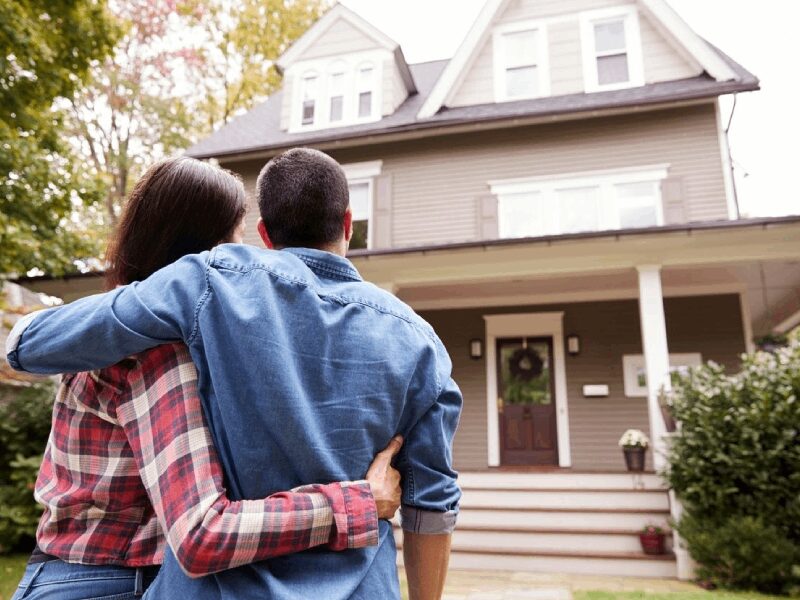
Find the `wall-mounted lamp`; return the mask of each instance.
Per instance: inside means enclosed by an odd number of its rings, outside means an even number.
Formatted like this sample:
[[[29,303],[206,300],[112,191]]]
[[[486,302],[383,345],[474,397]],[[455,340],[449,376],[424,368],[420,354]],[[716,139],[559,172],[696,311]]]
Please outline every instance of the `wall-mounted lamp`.
[[[469,348],[469,354],[472,359],[477,360],[483,358],[483,340],[476,338],[470,341]]]
[[[580,338],[577,334],[572,334],[567,337],[567,350],[570,356],[576,356],[580,354],[581,347]]]

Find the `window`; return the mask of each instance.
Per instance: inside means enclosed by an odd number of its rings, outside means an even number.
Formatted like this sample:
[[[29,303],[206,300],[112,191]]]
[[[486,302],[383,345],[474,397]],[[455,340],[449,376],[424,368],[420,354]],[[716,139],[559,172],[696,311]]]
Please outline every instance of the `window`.
[[[636,6],[590,12],[581,14],[581,23],[585,86],[587,91],[598,91],[644,85],[641,51],[641,44]]]
[[[500,27],[494,33],[494,62],[495,94],[497,102],[541,97],[549,94],[549,75],[547,71],[547,49],[546,32],[542,26],[529,22]]]
[[[503,238],[532,237],[607,230],[641,228],[663,225],[660,181],[666,178],[667,166],[617,171],[589,173],[568,178],[520,180],[490,183],[492,192],[498,196],[499,235]]]
[[[352,163],[342,165],[348,180],[350,207],[353,217],[353,234],[350,244],[350,249],[365,249],[372,246],[371,222],[373,217],[373,198],[375,194],[375,178],[380,175],[382,168],[382,161],[370,161],[359,163]]]
[[[368,118],[372,116],[373,106],[374,70],[370,64],[359,68],[358,79],[358,85],[357,90],[358,94],[357,99],[358,109],[357,113],[359,118]]]
[[[506,97],[511,98],[525,98],[536,97],[539,93],[538,74],[537,39],[538,32],[534,30],[509,33],[504,35]]]
[[[345,77],[345,72],[337,72],[330,75],[328,87],[330,100],[329,111],[329,122],[335,123],[343,120],[344,116]]]
[[[353,216],[353,234],[350,244],[350,249],[364,249],[368,248],[369,234],[369,226],[372,190],[372,184],[371,180],[359,180],[349,182],[350,200],[350,205]]]
[[[301,121],[303,125],[313,125],[315,121],[317,90],[317,77],[314,75],[310,75],[303,78],[302,95],[302,108]]]

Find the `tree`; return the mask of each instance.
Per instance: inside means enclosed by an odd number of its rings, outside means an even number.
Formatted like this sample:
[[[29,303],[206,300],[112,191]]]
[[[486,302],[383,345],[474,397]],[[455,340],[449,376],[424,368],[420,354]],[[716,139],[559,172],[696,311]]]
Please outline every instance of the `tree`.
[[[326,0],[112,0],[108,7],[121,23],[124,32],[113,54],[93,68],[88,85],[74,95],[71,101],[72,132],[78,148],[95,170],[105,175],[108,187],[105,205],[107,221],[112,226],[130,188],[142,169],[164,155],[186,147],[193,139],[211,132],[238,112],[252,107],[254,102],[269,95],[279,84],[280,78],[273,64],[282,51],[317,19],[327,4]]]
[[[93,203],[102,192],[99,182],[72,160],[62,140],[62,115],[53,102],[60,97],[70,96],[85,75],[91,63],[105,55],[112,45],[117,34],[101,0],[0,0],[0,248],[0,273],[23,273],[36,266],[57,275],[74,268],[72,258],[96,254],[96,248],[74,229],[68,217],[75,206]]]

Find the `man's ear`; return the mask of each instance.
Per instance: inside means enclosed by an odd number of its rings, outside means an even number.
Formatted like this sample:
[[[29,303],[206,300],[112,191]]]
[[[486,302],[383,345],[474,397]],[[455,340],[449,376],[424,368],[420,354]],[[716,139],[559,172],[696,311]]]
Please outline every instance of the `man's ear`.
[[[353,232],[353,217],[352,212],[350,208],[348,208],[344,216],[344,228],[345,240],[348,244],[352,238]]]
[[[259,218],[257,225],[257,230],[260,237],[265,246],[269,249],[274,249],[274,245],[271,240],[268,233],[263,219]]]

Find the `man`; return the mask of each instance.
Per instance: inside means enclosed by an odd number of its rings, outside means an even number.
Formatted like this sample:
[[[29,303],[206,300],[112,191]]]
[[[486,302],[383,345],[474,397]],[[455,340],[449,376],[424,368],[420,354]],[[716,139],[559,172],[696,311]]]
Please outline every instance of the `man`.
[[[206,415],[225,469],[231,498],[257,498],[310,481],[334,481],[357,477],[366,471],[368,460],[398,432],[406,438],[397,462],[403,481],[404,554],[412,600],[431,600],[441,596],[460,493],[451,462],[451,446],[463,399],[451,376],[451,361],[433,329],[397,298],[362,280],[345,255],[353,231],[346,176],[334,159],[313,150],[295,148],[273,159],[262,171],[257,186],[260,214],[258,233],[271,252],[240,245],[223,245],[208,253],[186,257],[139,283],[39,314],[15,332],[22,336],[7,356],[13,367],[41,373],[86,370],[102,367],[171,339],[185,341],[197,366]],[[170,554],[148,595],[152,598],[172,598],[179,591],[203,598],[338,599],[381,600],[399,598],[392,527],[381,521],[377,546],[340,553],[313,551],[276,559],[196,580],[185,577]]]

